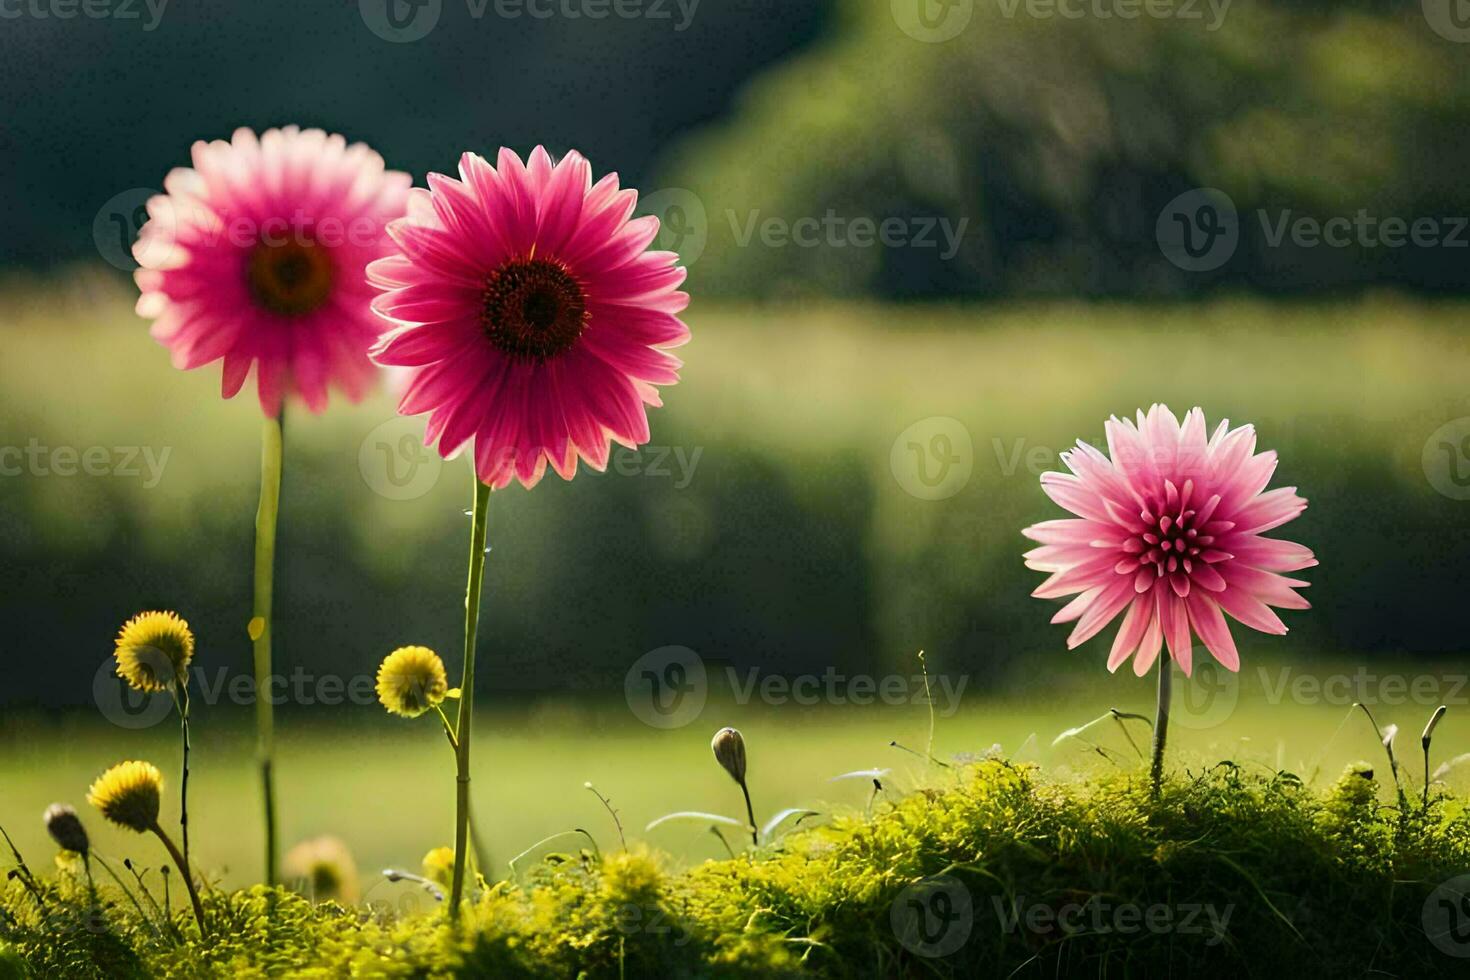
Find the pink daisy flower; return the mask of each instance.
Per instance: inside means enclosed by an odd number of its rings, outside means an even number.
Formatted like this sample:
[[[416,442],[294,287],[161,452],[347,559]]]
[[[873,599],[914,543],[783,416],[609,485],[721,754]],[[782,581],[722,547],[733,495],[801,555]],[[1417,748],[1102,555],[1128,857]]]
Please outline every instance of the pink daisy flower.
[[[369,279],[385,290],[372,306],[395,326],[371,352],[378,364],[409,367],[413,372],[398,409],[404,415],[430,412],[425,441],[448,459],[473,440],[475,469],[480,481],[499,489],[514,479],[531,488],[549,465],[565,480],[573,477],[579,457],[600,470],[606,467],[611,441],[633,448],[649,439],[645,405],[661,405],[656,385],[676,383],[681,362],[663,349],[686,343],[690,332],[678,316],[689,299],[679,288],[686,275],[673,252],[647,251],[660,226],[654,216],[630,219],[637,192],[621,189],[614,173],[592,184],[590,164],[574,151],[554,165],[546,151],[538,146],[526,162],[502,148],[496,166],[469,152],[460,159],[460,180],[431,173],[428,190],[412,193],[407,217],[388,226],[402,254],[378,260],[368,270]]]
[[[313,413],[325,408],[331,386],[357,401],[374,385],[377,372],[366,353],[382,330],[369,305],[375,293],[364,279],[365,265],[392,249],[383,227],[404,213],[411,176],[385,169],[383,158],[363,144],[348,145],[342,136],[292,126],[257,134],[241,127],[229,141],[196,142],[191,149],[193,168],[176,168],[165,178],[165,193],[149,200],[147,220],[134,247],[139,314],[153,320],[152,335],[171,350],[173,365],[184,370],[223,360],[222,394],[233,398],[254,367],[260,404],[266,415],[276,416],[288,394],[300,397]]]
[[[1060,456],[1072,474],[1049,472],[1040,477],[1044,492],[1076,518],[1045,521],[1022,531],[1041,545],[1025,554],[1027,567],[1053,574],[1032,594],[1043,599],[1076,595],[1051,622],[1077,621],[1067,645],[1076,648],[1123,614],[1107,663],[1113,671],[1133,654],[1135,673],[1141,676],[1153,665],[1163,643],[1186,674],[1192,671],[1191,642],[1196,635],[1224,667],[1238,671],[1239,657],[1225,614],[1256,630],[1283,635],[1288,629],[1270,607],[1304,609],[1310,605],[1293,590],[1310,584],[1281,574],[1317,565],[1312,552],[1302,545],[1261,536],[1297,517],[1307,505],[1292,486],[1263,492],[1277,465],[1274,451],[1255,453],[1256,437],[1251,425],[1230,429],[1226,420],[1207,438],[1203,411],[1194,407],[1181,423],[1165,405],[1155,405],[1134,422],[1112,418],[1104,425],[1111,458],[1083,442]]]

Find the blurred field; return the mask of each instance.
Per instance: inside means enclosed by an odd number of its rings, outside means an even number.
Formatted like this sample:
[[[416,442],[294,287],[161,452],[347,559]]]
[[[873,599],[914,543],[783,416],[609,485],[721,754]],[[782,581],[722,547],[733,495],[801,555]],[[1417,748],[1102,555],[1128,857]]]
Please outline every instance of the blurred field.
[[[1444,423],[1470,415],[1468,305],[1379,298],[1329,306],[1236,301],[1174,306],[1047,304],[999,308],[843,306],[694,306],[684,379],[652,416],[653,452],[617,456],[612,472],[497,494],[491,509],[486,597],[491,660],[483,691],[607,693],[639,654],[672,643],[735,666],[819,672],[828,664],[875,670],[902,663],[923,646],[1002,691],[1034,683],[1031,656],[1055,657],[1063,636],[1029,594],[1038,577],[1021,566],[1019,527],[1056,514],[1036,479],[1075,438],[1099,439],[1104,418],[1159,400],[1257,424],[1262,444],[1280,451],[1276,485],[1298,485],[1312,506],[1289,530],[1323,557],[1311,591],[1314,611],[1288,617],[1299,650],[1334,655],[1452,657],[1465,650],[1456,608],[1470,569],[1465,503],[1436,492],[1424,473],[1425,444]],[[88,704],[84,685],[120,622],[143,606],[177,608],[192,621],[214,663],[244,669],[260,413],[248,395],[222,403],[216,369],[176,373],[130,310],[130,292],[109,279],[70,289],[0,295],[8,356],[0,362],[0,446],[140,447],[167,461],[154,487],[142,476],[9,476],[0,495],[0,558],[9,573],[0,608],[18,629],[0,639],[7,660],[40,646],[55,652],[8,689],[10,704]],[[387,392],[362,405],[288,418],[277,635],[281,667],[358,674],[404,641],[452,652],[459,647],[469,475],[462,464],[412,457],[421,420],[396,421]],[[957,420],[969,442],[970,474],[946,500],[921,499],[901,434],[938,416]]]

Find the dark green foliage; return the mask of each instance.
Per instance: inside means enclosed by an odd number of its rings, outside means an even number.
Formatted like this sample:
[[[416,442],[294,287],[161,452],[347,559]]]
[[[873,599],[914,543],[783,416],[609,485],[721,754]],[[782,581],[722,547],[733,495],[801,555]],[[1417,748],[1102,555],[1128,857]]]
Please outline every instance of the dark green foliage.
[[[182,909],[160,930],[113,889],[103,889],[101,914],[88,915],[89,893],[70,872],[42,885],[47,914],[17,881],[0,894],[0,979],[16,975],[19,956],[35,977],[174,976],[554,977],[1005,976],[1343,976],[1454,976],[1463,963],[1432,944],[1421,922],[1427,898],[1438,884],[1470,870],[1470,818],[1458,799],[1442,796],[1408,812],[1385,803],[1367,766],[1352,767],[1323,795],[1288,773],[1248,773],[1228,762],[1171,779],[1155,803],[1141,779],[1123,774],[1052,783],[1033,768],[988,761],[953,772],[865,819],[850,817],[796,833],[756,853],[671,874],[647,853],[553,855],[518,883],[502,882],[482,894],[457,930],[439,912],[349,909],[259,887],[207,899],[212,936],[202,944]],[[933,914],[918,932],[912,916]]]

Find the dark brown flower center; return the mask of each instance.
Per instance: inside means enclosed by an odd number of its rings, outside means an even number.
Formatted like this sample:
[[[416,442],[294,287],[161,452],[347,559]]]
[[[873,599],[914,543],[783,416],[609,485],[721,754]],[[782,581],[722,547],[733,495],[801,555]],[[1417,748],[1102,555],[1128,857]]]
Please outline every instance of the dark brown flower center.
[[[274,244],[259,243],[249,256],[248,279],[251,294],[260,305],[273,312],[284,315],[301,315],[314,311],[327,300],[333,281],[333,267],[328,251],[312,242],[288,241]]]
[[[580,283],[562,264],[553,261],[527,258],[513,260],[500,267],[486,280],[481,318],[486,335],[497,348],[513,358],[544,361],[571,348],[581,335],[588,317],[585,293]]]

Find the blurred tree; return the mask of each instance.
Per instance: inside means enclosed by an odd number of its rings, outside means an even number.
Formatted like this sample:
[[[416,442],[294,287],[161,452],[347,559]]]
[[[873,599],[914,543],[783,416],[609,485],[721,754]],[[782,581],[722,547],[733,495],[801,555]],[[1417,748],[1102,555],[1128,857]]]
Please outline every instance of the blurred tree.
[[[846,3],[831,40],[762,75],[744,94],[737,115],[689,139],[667,160],[665,183],[690,189],[706,209],[709,238],[697,271],[700,290],[764,296],[802,294],[1172,296],[1222,287],[1279,292],[1335,291],[1352,284],[1394,284],[1428,291],[1465,290],[1470,190],[1458,171],[1470,147],[1470,47],[1437,35],[1416,3],[1295,4],[1252,2],[1165,5],[1177,16],[1120,18],[1118,11],[1160,9],[1110,1],[961,3],[928,11],[965,25],[957,33],[903,21],[904,3]],[[1177,196],[1203,186],[1224,190],[1238,212],[1238,246],[1213,268],[1188,270],[1172,264],[1156,237],[1156,221]],[[896,219],[898,247],[863,243],[860,219]],[[1433,219],[1433,242],[1385,244],[1395,225]],[[812,248],[780,242],[804,219],[824,222]],[[1312,240],[1311,224],[1336,217],[1336,244]]]

